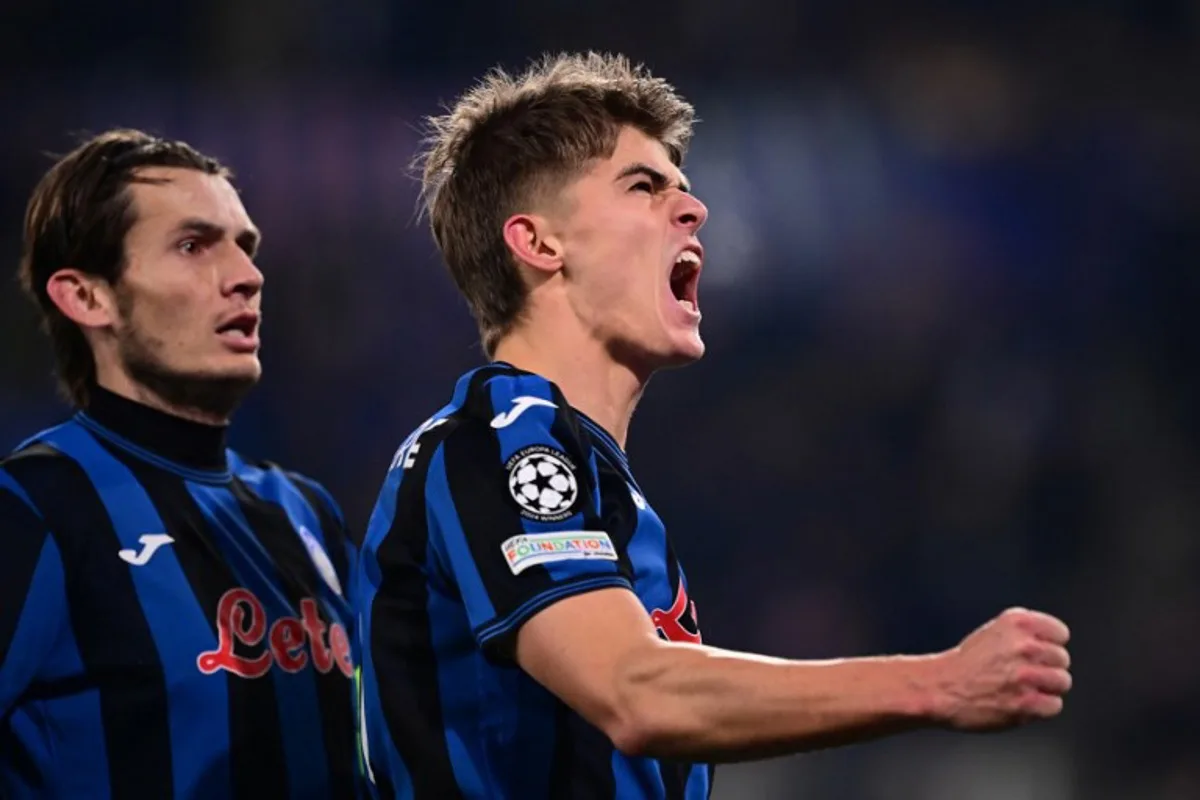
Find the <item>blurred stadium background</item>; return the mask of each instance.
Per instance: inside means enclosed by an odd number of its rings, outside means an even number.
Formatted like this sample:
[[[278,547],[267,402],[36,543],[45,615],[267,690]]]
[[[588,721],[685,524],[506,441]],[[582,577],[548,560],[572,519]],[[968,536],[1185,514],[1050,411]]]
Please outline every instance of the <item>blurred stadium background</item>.
[[[707,642],[785,656],[820,657],[943,648],[1008,604],[1038,606],[1073,624],[1076,687],[1062,719],[1014,734],[978,738],[930,733],[833,752],[720,770],[715,797],[871,800],[1178,800],[1200,798],[1200,333],[1190,319],[1200,285],[1200,9],[1197,0],[908,0],[551,3],[226,0],[163,2],[47,0],[4,4],[0,20],[0,246],[15,271],[23,206],[50,153],[70,149],[73,133],[127,124],[188,141],[229,161],[265,238],[266,379],[235,424],[234,445],[311,473],[335,490],[356,527],[363,526],[393,449],[479,358],[472,325],[415,217],[415,186],[404,173],[417,142],[417,123],[497,60],[515,68],[543,50],[620,49],[672,81],[697,105],[702,120],[687,170],[711,211],[703,301],[710,354],[701,365],[657,378],[635,420],[629,453],[687,565]],[[13,283],[0,296],[0,443],[6,448],[65,412],[53,392],[48,351]]]

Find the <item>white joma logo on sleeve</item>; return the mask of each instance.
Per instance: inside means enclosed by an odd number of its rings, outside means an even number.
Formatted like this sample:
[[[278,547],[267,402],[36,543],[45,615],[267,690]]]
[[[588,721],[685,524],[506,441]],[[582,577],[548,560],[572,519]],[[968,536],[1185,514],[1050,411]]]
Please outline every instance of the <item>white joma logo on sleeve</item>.
[[[538,406],[557,408],[556,404],[541,398],[530,396],[518,396],[512,400],[513,406],[509,411],[497,414],[490,423],[493,428],[500,429],[513,424],[527,409]]]

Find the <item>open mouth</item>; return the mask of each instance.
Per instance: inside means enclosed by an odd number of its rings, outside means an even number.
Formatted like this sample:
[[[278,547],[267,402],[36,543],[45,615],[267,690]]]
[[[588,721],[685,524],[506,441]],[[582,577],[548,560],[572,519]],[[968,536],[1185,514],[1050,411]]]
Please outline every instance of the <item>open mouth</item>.
[[[670,275],[670,285],[671,291],[677,303],[692,314],[698,314],[698,283],[702,265],[702,256],[700,250],[688,248],[681,252],[674,263]]]
[[[249,340],[255,336],[259,323],[259,315],[252,312],[244,312],[232,318],[217,328],[217,333],[231,338]]]

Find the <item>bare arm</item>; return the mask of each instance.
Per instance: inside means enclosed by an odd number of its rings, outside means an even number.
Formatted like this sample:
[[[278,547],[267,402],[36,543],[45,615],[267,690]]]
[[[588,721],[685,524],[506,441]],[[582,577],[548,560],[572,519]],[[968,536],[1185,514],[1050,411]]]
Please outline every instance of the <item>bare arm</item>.
[[[605,589],[565,599],[528,620],[518,636],[516,657],[522,668],[610,737],[618,749],[630,754],[720,762],[747,760],[850,743],[925,726],[947,724],[970,728],[1002,727],[1034,717],[1054,715],[1062,708],[1059,694],[1069,688],[1064,649],[1049,639],[1066,637],[1065,627],[1052,631],[1051,617],[1014,610],[974,633],[957,649],[933,656],[869,658],[819,662],[789,661],[660,640],[635,595],[624,589]]]

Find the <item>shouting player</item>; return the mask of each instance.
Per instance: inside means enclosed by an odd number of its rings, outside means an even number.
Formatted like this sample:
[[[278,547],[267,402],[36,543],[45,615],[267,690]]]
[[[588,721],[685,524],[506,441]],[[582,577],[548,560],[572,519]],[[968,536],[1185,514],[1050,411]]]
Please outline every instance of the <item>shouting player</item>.
[[[271,465],[250,463],[226,447],[226,425],[242,397],[257,382],[262,275],[254,262],[259,236],[222,165],[187,145],[116,129],[84,143],[52,167],[35,189],[27,211],[20,279],[40,310],[53,345],[61,384],[78,413],[65,423],[34,436],[0,465],[0,772],[3,797],[224,798],[238,797],[353,798],[358,794],[349,605],[343,596],[353,556],[339,508],[319,484]]]
[[[591,55],[548,58],[516,78],[494,71],[435,123],[424,165],[424,191],[436,243],[478,323],[490,364],[462,376],[449,403],[407,437],[390,468],[363,545],[355,596],[363,647],[363,738],[371,779],[383,797],[702,798],[711,790],[711,764],[804,751],[927,726],[986,731],[1058,714],[1070,684],[1066,626],[1047,615],[1013,608],[977,630],[951,651],[925,656],[798,662],[725,651],[703,644],[683,570],[623,451],[632,412],[653,372],[701,358],[697,285],[704,259],[697,235],[708,216],[680,169],[691,132],[693,109],[666,83],[618,57]]]

